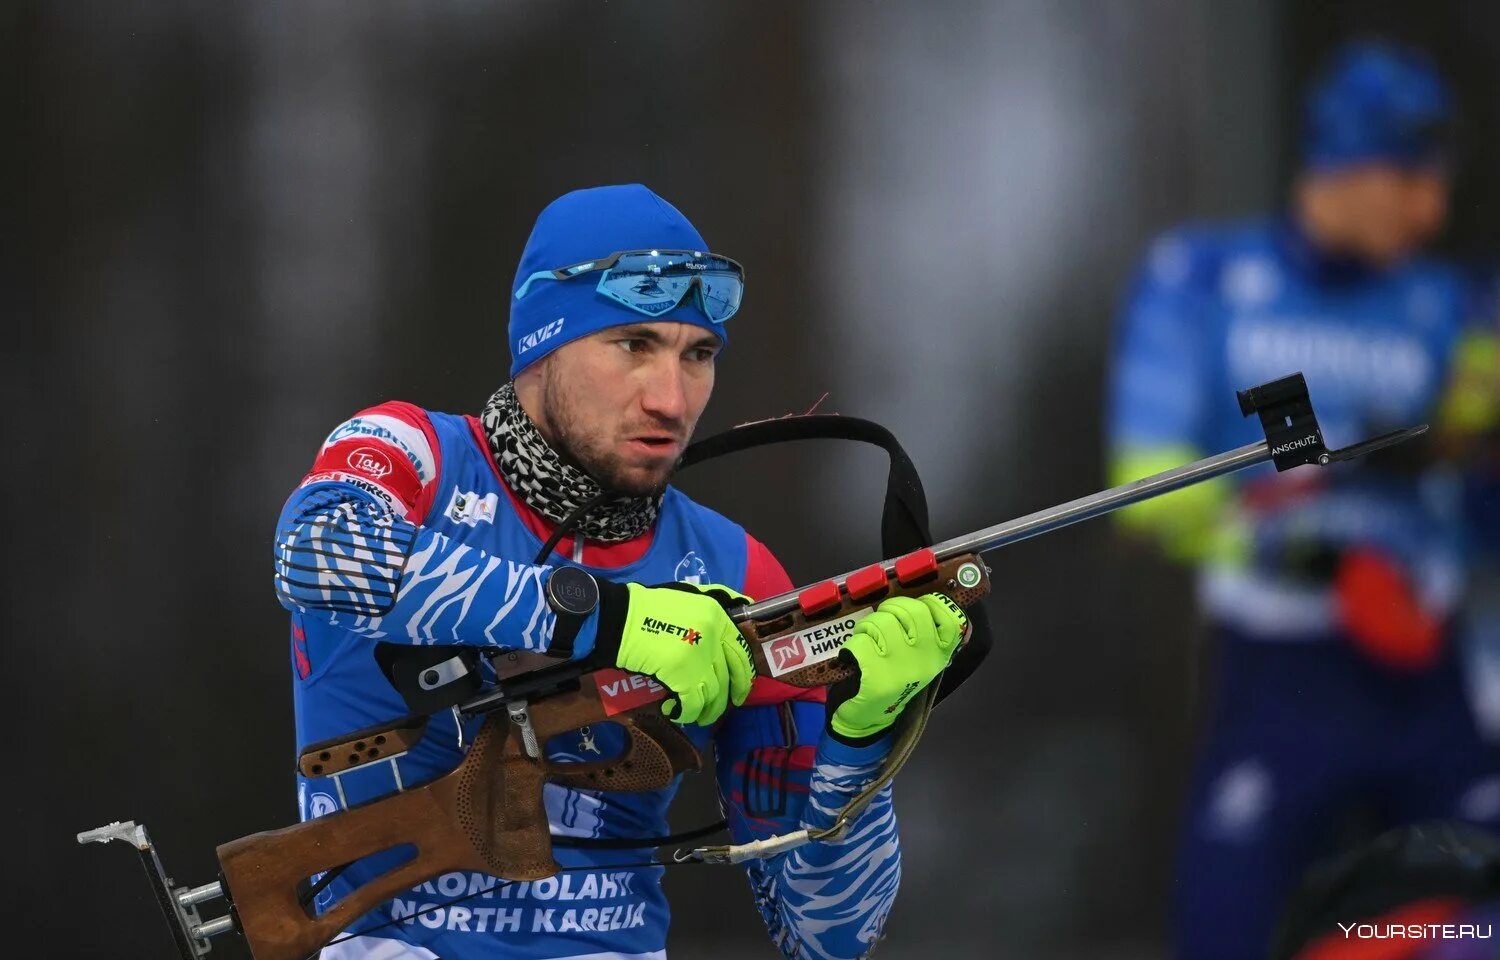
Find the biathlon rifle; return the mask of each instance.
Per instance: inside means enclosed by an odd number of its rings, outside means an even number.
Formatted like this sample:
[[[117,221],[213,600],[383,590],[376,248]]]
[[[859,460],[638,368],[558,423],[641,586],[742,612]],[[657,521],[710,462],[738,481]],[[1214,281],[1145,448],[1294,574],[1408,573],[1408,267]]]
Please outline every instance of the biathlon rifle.
[[[403,691],[415,712],[398,720],[308,746],[298,758],[298,770],[306,777],[335,777],[375,763],[393,763],[424,736],[430,714],[452,708],[460,718],[485,717],[460,766],[437,780],[298,824],[240,838],[217,847],[221,880],[198,887],[177,887],[167,874],[143,825],[118,822],[77,835],[79,843],[121,840],[137,847],[182,959],[206,955],[210,938],[234,930],[243,934],[256,960],[303,960],[373,909],[402,891],[449,871],[476,871],[517,882],[556,875],[552,837],[543,803],[544,783],[589,790],[650,791],[664,788],[681,772],[700,769],[703,759],[680,729],[661,715],[658,703],[670,693],[648,677],[512,651],[493,653],[497,682],[480,690],[473,649],[436,648],[444,659],[419,664]],[[982,553],[1269,460],[1279,471],[1351,459],[1425,433],[1426,425],[1395,431],[1341,450],[1326,449],[1301,373],[1237,393],[1242,415],[1258,414],[1266,439],[728,611],[748,641],[757,674],[799,687],[820,687],[851,677],[857,668],[836,654],[853,623],[886,597],[943,593],[965,608],[980,602],[991,586]],[[894,777],[919,740],[938,693],[935,680],[904,711],[893,748],[876,779],[849,802],[827,830],[802,830],[741,845],[700,847],[673,855],[676,862],[734,863],[781,854],[806,843],[838,838],[871,797]],[[540,747],[552,736],[608,721],[624,725],[630,737],[620,756],[592,762],[551,763]],[[320,914],[312,899],[338,872],[359,859],[400,847],[415,848],[410,859],[352,890]],[[196,906],[221,896],[230,903],[228,915],[203,922]],[[642,848],[673,838],[651,838],[616,845]]]

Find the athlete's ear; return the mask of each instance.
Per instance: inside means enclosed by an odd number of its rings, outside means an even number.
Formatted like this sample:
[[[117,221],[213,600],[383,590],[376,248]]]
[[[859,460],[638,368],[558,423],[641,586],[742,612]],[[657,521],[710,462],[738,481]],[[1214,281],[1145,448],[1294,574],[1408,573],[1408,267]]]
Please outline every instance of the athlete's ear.
[[[554,354],[550,353],[519,372],[513,379],[517,400],[521,408],[534,423],[540,423],[539,417],[546,386],[550,379]]]

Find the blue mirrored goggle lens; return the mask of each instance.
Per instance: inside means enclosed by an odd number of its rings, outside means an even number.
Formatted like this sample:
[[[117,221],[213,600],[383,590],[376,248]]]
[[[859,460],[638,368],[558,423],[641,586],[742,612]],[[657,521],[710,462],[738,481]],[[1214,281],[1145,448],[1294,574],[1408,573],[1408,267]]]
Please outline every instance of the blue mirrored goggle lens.
[[[659,316],[675,308],[690,291],[694,292],[697,305],[712,322],[723,323],[738,310],[743,294],[743,275],[733,262],[721,257],[663,253],[659,254],[630,254],[623,256],[602,275],[598,287],[599,291],[625,305],[650,316]]]
[[[700,306],[713,322],[722,323],[737,312],[741,302],[744,286],[742,277],[738,273],[706,272],[699,275],[699,284],[698,293]]]

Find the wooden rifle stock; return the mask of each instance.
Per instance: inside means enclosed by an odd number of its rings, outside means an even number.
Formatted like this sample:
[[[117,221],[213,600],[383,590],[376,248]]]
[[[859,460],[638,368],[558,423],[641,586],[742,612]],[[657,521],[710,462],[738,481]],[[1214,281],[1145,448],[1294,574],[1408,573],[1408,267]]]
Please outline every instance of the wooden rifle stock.
[[[631,734],[627,748],[616,758],[586,763],[545,763],[525,755],[518,729],[502,714],[490,714],[458,768],[434,782],[293,826],[251,835],[222,845],[217,850],[223,881],[241,929],[256,960],[302,960],[365,914],[405,890],[448,871],[483,872],[508,880],[537,880],[557,873],[543,800],[543,786],[548,781],[580,789],[640,791],[663,789],[681,772],[699,769],[702,761],[690,740],[659,712],[659,697],[628,712],[609,717],[596,685],[585,682],[581,689],[540,701],[530,714],[540,740],[607,719],[623,723]],[[388,850],[407,846],[416,852],[406,862],[352,890],[322,915],[299,899],[312,876]]]
[[[481,872],[511,881],[538,880],[558,873],[542,793],[546,781],[584,790],[648,791],[666,788],[679,773],[700,769],[703,760],[681,729],[661,716],[659,704],[669,693],[653,681],[612,669],[583,674],[575,688],[532,697],[528,710],[538,741],[592,724],[619,722],[627,728],[630,742],[617,757],[585,763],[556,763],[527,756],[518,727],[501,712],[490,713],[460,766],[436,781],[303,823],[238,839],[217,848],[224,884],[255,960],[303,960],[373,909],[402,892],[446,872]],[[951,558],[907,583],[895,580],[829,596],[821,607],[803,607],[765,621],[740,621],[757,673],[799,687],[825,686],[854,673],[835,657],[854,620],[888,596],[943,593],[964,607],[979,601],[989,590],[988,570],[976,555]],[[298,763],[307,776],[338,773],[410,748],[425,730],[425,719],[410,717],[308,748]],[[408,860],[352,890],[321,914],[300,899],[311,877],[382,852],[409,846],[416,852]]]

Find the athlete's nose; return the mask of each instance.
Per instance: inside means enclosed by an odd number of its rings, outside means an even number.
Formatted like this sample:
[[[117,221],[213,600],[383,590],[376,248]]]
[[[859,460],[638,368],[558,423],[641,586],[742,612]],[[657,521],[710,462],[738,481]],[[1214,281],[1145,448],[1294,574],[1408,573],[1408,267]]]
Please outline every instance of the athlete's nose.
[[[687,409],[686,385],[681,365],[669,351],[661,351],[649,371],[642,391],[641,402],[644,411],[657,419],[680,425],[685,418]]]

